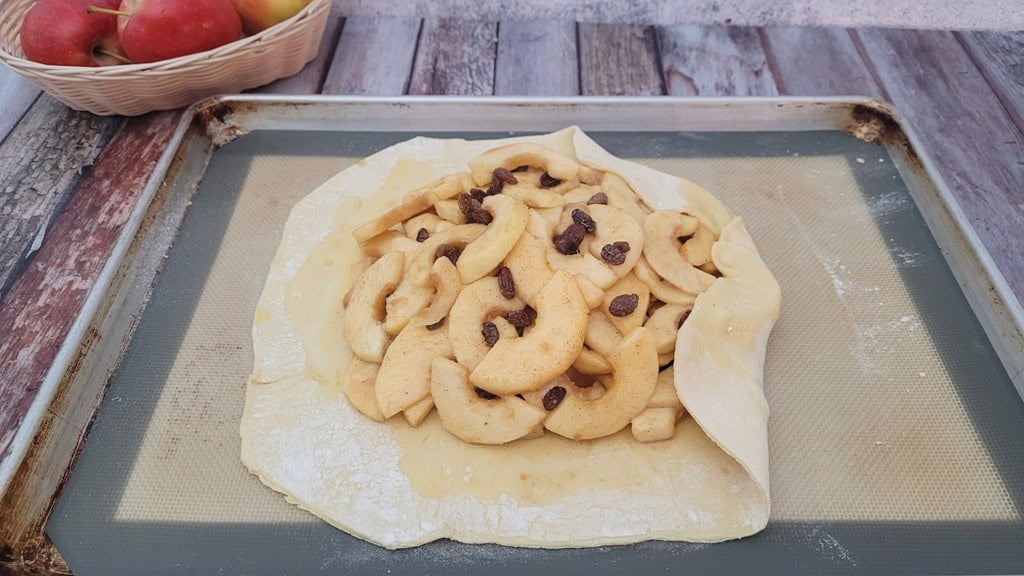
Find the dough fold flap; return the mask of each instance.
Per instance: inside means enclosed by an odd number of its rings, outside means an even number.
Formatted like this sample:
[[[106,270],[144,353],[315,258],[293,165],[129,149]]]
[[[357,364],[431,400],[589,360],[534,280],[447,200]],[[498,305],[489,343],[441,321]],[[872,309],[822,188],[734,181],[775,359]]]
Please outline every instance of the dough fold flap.
[[[653,540],[720,541],[754,534],[766,525],[769,512],[767,423],[768,410],[763,391],[764,349],[781,304],[778,285],[763,263],[741,220],[706,190],[686,180],[612,156],[574,126],[548,135],[485,141],[414,138],[367,157],[322,184],[293,208],[254,315],[253,331],[254,366],[240,428],[243,463],[267,485],[336,527],[389,548],[405,548],[440,538],[536,547],[579,547]],[[654,209],[684,210],[701,216],[719,236],[710,256],[722,277],[696,299],[692,313],[679,331],[675,353],[676,392],[693,420],[683,420],[674,439],[641,445],[625,432],[589,443],[572,443],[553,434],[496,448],[500,453],[467,444],[442,430],[436,418],[428,418],[419,428],[375,422],[359,414],[344,399],[341,380],[352,354],[340,336],[344,313],[341,301],[360,253],[351,231],[399,202],[407,192],[451,174],[469,173],[468,163],[490,148],[524,141],[540,143],[595,169],[618,174]]]
[[[741,218],[736,217],[724,227],[718,240],[712,249],[712,259],[722,275],[708,290],[698,296],[688,319],[679,330],[675,352],[675,385],[680,401],[713,442],[733,458],[749,473],[763,494],[765,504],[769,505],[769,469],[767,431],[769,411],[763,388],[763,373],[768,336],[779,314],[781,299],[779,286],[761,259]]]

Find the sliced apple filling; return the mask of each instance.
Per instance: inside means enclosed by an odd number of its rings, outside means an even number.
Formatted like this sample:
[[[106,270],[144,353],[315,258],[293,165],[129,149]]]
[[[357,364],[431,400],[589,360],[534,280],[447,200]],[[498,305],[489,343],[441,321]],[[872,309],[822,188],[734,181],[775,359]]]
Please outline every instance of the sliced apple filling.
[[[343,377],[343,389],[352,408],[379,422],[401,413],[411,426],[418,426],[436,409],[442,427],[465,442],[498,445],[539,436],[545,430],[573,440],[600,439],[629,427],[636,441],[652,442],[671,438],[686,412],[676,393],[672,366],[677,335],[699,295],[718,279],[711,253],[719,233],[701,213],[651,210],[620,175],[596,170],[554,150],[535,144],[515,144],[490,150],[469,163],[467,173],[450,175],[407,194],[404,201],[354,231],[362,258],[351,267],[355,278],[346,296],[343,337],[355,356]]]

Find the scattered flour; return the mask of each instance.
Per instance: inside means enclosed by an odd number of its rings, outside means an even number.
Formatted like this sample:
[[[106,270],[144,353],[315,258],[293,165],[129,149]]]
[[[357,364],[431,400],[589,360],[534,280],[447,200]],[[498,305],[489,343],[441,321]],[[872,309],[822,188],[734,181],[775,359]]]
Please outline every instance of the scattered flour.
[[[821,525],[813,527],[809,533],[803,538],[802,543],[806,546],[820,553],[823,558],[830,561],[838,563],[842,562],[856,567],[857,563],[846,548],[832,535],[825,531]]]
[[[868,201],[868,207],[871,214],[875,219],[879,218],[889,216],[911,207],[911,201],[908,195],[902,191],[892,190]]]

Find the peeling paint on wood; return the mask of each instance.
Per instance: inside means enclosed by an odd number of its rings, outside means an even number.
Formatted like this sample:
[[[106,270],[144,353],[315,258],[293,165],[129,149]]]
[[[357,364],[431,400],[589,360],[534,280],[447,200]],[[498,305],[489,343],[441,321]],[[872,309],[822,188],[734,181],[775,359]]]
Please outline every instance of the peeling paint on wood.
[[[121,122],[120,118],[107,118],[72,110],[45,94],[34,103],[25,117],[11,132],[0,147],[0,211],[4,224],[0,228],[0,299],[26,265],[26,259],[49,227],[52,218],[78,183],[82,175],[98,156]]]
[[[53,224],[52,231],[24,273],[12,287],[0,308],[0,334],[8,335],[0,344],[0,462],[9,455],[12,440],[39,389],[41,383],[69,329],[109,255],[143,188],[166,145],[181,112],[166,112],[131,119],[104,151],[93,170],[83,180]]]

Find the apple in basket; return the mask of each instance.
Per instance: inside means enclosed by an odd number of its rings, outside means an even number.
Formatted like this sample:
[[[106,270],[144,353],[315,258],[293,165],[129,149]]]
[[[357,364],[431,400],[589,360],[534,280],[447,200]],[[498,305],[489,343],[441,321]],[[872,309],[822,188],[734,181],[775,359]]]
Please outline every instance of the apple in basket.
[[[250,35],[258,33],[299,13],[312,0],[231,0],[241,18],[244,32]]]
[[[109,65],[127,62],[118,40],[117,17],[106,14],[89,14],[86,9],[90,5],[106,8],[116,8],[122,0],[39,0],[27,13],[23,21],[20,36],[22,51],[27,59],[43,64],[69,66],[92,66]]]
[[[125,53],[133,62],[140,63],[154,62],[205,51],[233,42],[242,36],[241,21],[230,0],[122,0],[118,10],[112,10],[98,6],[95,2],[88,12],[112,14],[117,16],[120,43]]]

